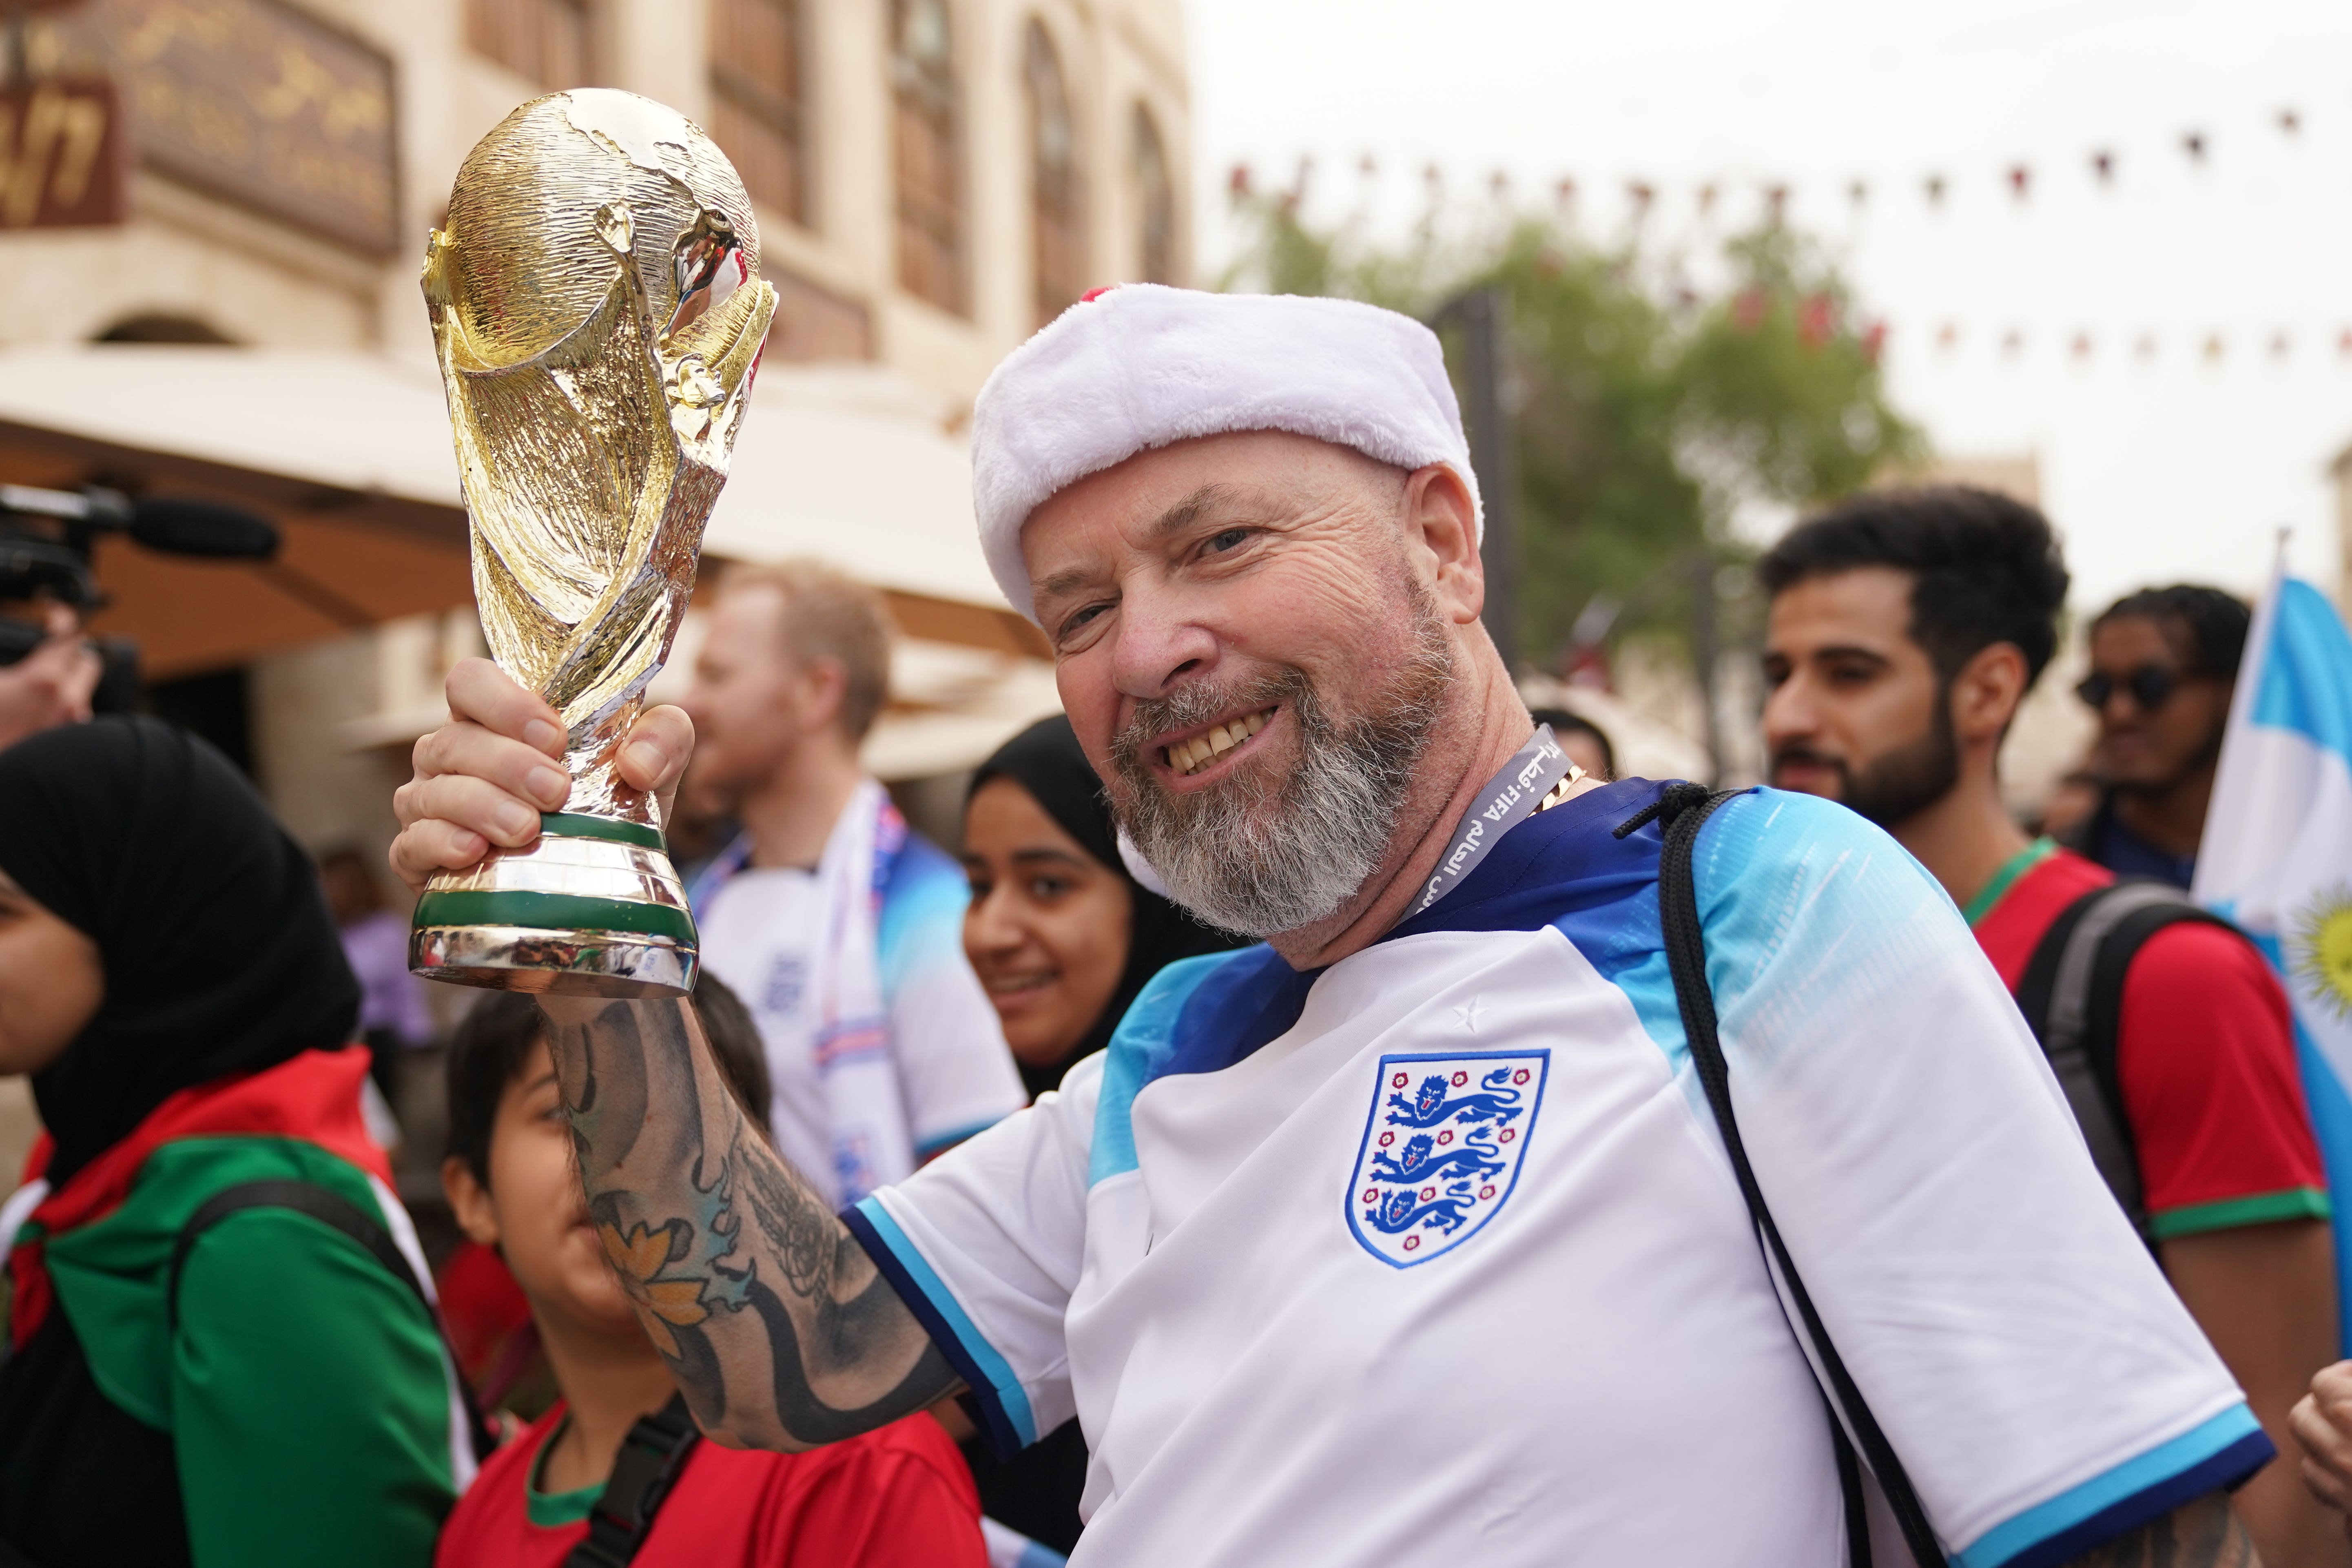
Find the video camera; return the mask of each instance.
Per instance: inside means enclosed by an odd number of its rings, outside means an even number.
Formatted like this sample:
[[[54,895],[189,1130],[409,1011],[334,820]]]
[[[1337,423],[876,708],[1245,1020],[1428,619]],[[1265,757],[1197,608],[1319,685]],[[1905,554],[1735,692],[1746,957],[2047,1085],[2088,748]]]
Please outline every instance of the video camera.
[[[119,532],[153,551],[197,558],[270,560],[279,546],[278,531],[269,521],[242,509],[209,500],[163,497],[133,499],[119,491],[93,486],[69,491],[0,484],[0,605],[62,604],[85,618],[106,603],[91,563],[96,540],[101,533]],[[136,644],[122,637],[92,637],[90,641],[103,660],[103,673],[90,701],[96,712],[130,712],[137,707],[141,687]],[[40,646],[47,634],[39,623],[0,613],[0,668],[16,663]]]

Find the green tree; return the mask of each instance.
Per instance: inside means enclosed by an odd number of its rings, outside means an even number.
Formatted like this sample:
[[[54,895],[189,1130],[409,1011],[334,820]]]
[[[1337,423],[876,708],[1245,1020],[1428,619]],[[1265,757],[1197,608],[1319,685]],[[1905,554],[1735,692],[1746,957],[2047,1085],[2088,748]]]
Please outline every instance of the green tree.
[[[1461,290],[1495,286],[1508,302],[1507,386],[1523,556],[1519,659],[1549,667],[1566,650],[1571,625],[1587,605],[1622,606],[1613,630],[1689,636],[1692,586],[1750,553],[1731,534],[1733,514],[1754,502],[1808,505],[1848,493],[1886,465],[1917,457],[1921,437],[1886,402],[1877,363],[1877,331],[1859,319],[1848,289],[1816,244],[1777,225],[1729,239],[1719,260],[1723,282],[1708,296],[1669,279],[1676,268],[1634,245],[1604,248],[1559,223],[1524,217],[1483,237],[1445,236],[1432,220],[1398,243],[1374,244],[1355,226],[1319,230],[1303,222],[1294,198],[1238,190],[1234,199],[1247,238],[1223,287],[1361,298],[1428,319]]]

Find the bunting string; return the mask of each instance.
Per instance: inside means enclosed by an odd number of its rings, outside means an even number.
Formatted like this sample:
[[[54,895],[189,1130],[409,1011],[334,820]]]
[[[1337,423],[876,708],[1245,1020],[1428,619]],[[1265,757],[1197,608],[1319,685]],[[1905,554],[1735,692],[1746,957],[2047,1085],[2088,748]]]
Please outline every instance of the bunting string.
[[[1559,214],[1573,218],[1582,204],[1614,191],[1622,196],[1628,221],[1636,226],[1685,210],[1705,223],[1717,218],[1737,193],[1756,195],[1764,222],[1780,223],[1802,193],[1794,180],[1766,175],[1717,175],[1678,184],[1645,175],[1588,183],[1564,173],[1551,183],[1550,201]],[[2049,188],[2055,173],[2079,167],[2095,189],[2113,193],[2128,185],[2127,171],[2140,165],[2126,156],[2125,138],[2112,138],[2069,155],[1991,162],[1977,171],[2015,206],[2029,206]],[[1932,211],[1951,207],[1973,179],[1956,161],[1906,176],[1856,174],[1836,180],[1846,205],[1857,210],[1909,195]],[[2168,159],[2194,172],[2220,168],[2219,140],[2210,125],[2189,124],[2158,137],[2145,159]],[[2299,106],[2283,105],[2261,113],[2258,125],[2242,128],[2246,140],[2263,134],[2288,146],[2309,142],[2312,118]],[[1305,200],[1316,161],[1311,155],[1300,158],[1289,185],[1273,193],[1294,207]],[[1230,170],[1230,190],[1237,199],[1258,194],[1258,177],[1250,164],[1242,162]],[[1421,170],[1432,209],[1443,204],[1446,176],[1440,165],[1431,162]],[[1509,202],[1514,185],[1509,172],[1496,168],[1486,179],[1490,200]],[[1368,155],[1358,159],[1358,172],[1367,185],[1380,176],[1379,161]]]
[[[1875,319],[1859,325],[1856,335],[1873,359],[1899,342],[1911,361],[1956,365],[1990,349],[1998,363],[2011,366],[2054,360],[2080,366],[2118,362],[2138,368],[2189,365],[2210,370],[2246,363],[2278,368],[2321,363],[2352,373],[2352,319],[2335,323],[2075,324],[1969,321],[1964,314],[1906,313],[1901,321]],[[2201,176],[2225,177],[2230,163],[2221,152],[2261,137],[2298,150],[2313,142],[2315,118],[2304,105],[2280,104],[2237,127],[2225,143],[2209,121],[2152,137],[2112,138],[2068,156],[1990,160],[1971,171],[1957,160],[1906,176],[1857,174],[1824,183],[1854,217],[1895,200],[1915,200],[1934,215],[1958,212],[1962,194],[1981,183],[2001,206],[2026,211],[2054,197],[2055,175],[2078,169],[2095,193],[2114,194],[2130,188],[2136,171],[2160,158]],[[1753,220],[1778,226],[1817,191],[1790,178],[1719,175],[1678,182],[1647,176],[1589,183],[1563,174],[1551,182],[1549,203],[1561,222],[1576,223],[1590,204],[1613,194],[1622,198],[1622,221],[1635,238],[1653,225],[1692,217],[1703,230],[1737,225],[1729,209],[1743,196],[1754,199]],[[1830,302],[1800,301],[1800,334],[1825,340],[1840,329]],[[1316,164],[1312,156],[1300,158],[1287,184],[1268,193],[1295,213],[1306,203]],[[1437,163],[1420,171],[1431,215],[1446,206],[1446,174]],[[1238,204],[1259,195],[1257,177],[1247,163],[1231,169],[1230,193]],[[1486,180],[1488,201],[1507,210],[1515,202],[1512,175],[1497,168]],[[1379,161],[1366,154],[1356,162],[1365,204],[1381,174]],[[1760,319],[1763,304],[1734,298],[1729,308],[1736,326],[1746,312]],[[1701,298],[1685,287],[1671,291],[1677,304],[1696,309]]]

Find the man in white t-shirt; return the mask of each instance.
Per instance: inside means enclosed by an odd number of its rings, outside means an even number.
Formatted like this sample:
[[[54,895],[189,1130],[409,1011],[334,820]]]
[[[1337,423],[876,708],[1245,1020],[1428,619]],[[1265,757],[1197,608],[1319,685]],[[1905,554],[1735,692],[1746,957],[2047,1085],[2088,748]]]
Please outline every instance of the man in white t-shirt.
[[[730,568],[720,585],[684,704],[698,734],[691,787],[706,807],[733,816],[743,831],[690,886],[704,963],[742,997],[761,1028],[774,1087],[772,1122],[779,1147],[830,1205],[840,1207],[910,1173],[921,1161],[1021,1108],[1026,1099],[992,1008],[961,950],[967,881],[952,859],[909,828],[880,784],[862,771],[857,750],[886,699],[889,650],[887,621],[874,591],[817,563]]]
[[[1181,903],[1268,944],[1171,965],[1060,1089],[833,1221],[812,1192],[740,1131],[688,1014],[675,1006],[546,1000],[592,1204],[617,1229],[670,1238],[625,1265],[643,1312],[664,1323],[698,1419],[730,1441],[792,1448],[834,1440],[963,1387],[992,1435],[1015,1445],[1077,1414],[1092,1451],[1080,1568],[1816,1564],[1858,1560],[1822,1394],[1775,1286],[1696,1074],[1660,929],[1660,784],[1582,783],[1528,716],[1483,627],[1478,496],[1436,341],[1410,320],[1347,301],[1200,294],[1139,285],[1077,304],[1000,366],[974,412],[975,510],[999,584],[1052,639],[1062,696],[1137,852]],[[1832,1346],[1922,1500],[1928,1556],[1970,1567],[2252,1562],[2224,1494],[2272,1451],[2229,1378],[2105,1193],[2034,1044],[1948,897],[1884,834],[1830,802],[1759,790],[1717,809],[1696,843],[1696,911],[1747,1154]],[[453,724],[424,743],[394,858],[408,877],[472,860],[541,755],[521,742],[543,707],[479,662],[452,673]],[[645,718],[622,766],[644,788],[673,780],[693,740],[671,712]],[[608,1103],[651,1107],[644,1131],[611,1127]]]

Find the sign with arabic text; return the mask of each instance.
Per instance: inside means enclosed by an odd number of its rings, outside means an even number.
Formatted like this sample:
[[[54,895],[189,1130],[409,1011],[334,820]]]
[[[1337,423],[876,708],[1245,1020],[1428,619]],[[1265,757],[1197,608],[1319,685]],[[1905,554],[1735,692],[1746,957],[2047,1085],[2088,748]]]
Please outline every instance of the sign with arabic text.
[[[111,225],[123,220],[122,132],[112,84],[101,79],[64,79],[21,83],[0,89],[0,231]]]
[[[389,55],[360,38],[279,0],[95,0],[89,11],[58,27],[95,31],[95,42],[120,86],[124,111],[141,164],[310,233],[371,255],[390,254],[400,243],[394,66]]]

